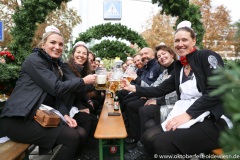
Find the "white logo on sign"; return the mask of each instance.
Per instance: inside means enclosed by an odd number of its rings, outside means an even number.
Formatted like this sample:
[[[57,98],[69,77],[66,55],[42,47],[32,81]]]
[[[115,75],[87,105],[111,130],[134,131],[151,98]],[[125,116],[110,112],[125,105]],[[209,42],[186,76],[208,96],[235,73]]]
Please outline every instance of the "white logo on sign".
[[[109,8],[105,14],[105,15],[110,16],[118,16],[119,14],[115,6],[113,5],[115,4],[111,4]]]

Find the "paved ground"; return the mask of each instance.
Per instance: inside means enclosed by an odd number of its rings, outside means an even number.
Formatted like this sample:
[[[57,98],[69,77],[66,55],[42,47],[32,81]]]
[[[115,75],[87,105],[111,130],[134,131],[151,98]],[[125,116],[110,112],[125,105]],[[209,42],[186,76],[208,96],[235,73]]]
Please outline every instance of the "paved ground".
[[[54,156],[55,156],[54,154],[56,153],[58,148],[55,148],[52,153],[51,151],[48,155],[39,155],[38,152],[38,147],[37,147],[30,153],[29,160],[54,160]],[[80,155],[82,156],[80,156],[75,160],[97,160],[99,159],[98,154],[98,149],[94,150],[88,150],[82,152],[84,153]],[[104,157],[104,160],[119,160],[119,157],[117,156],[113,156],[109,157]]]
[[[29,160],[50,160],[53,155],[53,153],[49,153],[49,155],[41,155],[41,157],[38,153],[38,147],[37,147],[30,153]]]
[[[53,150],[54,151],[47,154],[49,155],[39,155],[38,152],[38,147],[34,147],[36,148],[30,153],[29,160],[54,160],[55,153],[58,151],[58,147],[57,147]],[[94,149],[96,150],[85,150],[81,153],[81,157],[80,155],[76,160],[99,160],[98,151],[98,149]],[[106,154],[109,156],[105,156],[104,159],[105,160],[118,160],[121,158],[118,156],[112,155],[109,153]],[[144,157],[139,159],[137,160],[149,160],[149,157]],[[124,148],[133,147],[130,145],[128,145]],[[127,153],[127,151],[124,152]]]

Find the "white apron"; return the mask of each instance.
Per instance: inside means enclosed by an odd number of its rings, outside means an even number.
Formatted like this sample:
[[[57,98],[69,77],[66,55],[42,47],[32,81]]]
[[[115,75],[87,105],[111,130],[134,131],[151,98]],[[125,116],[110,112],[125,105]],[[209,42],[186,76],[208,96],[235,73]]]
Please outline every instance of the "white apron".
[[[202,93],[198,91],[197,86],[196,79],[194,73],[193,74],[190,80],[187,81],[183,83],[181,83],[182,81],[183,71],[183,67],[180,74],[180,83],[179,87],[181,95],[180,96],[180,100],[177,101],[174,106],[172,110],[169,114],[166,120],[161,124],[164,131],[166,131],[166,129],[165,127],[168,120],[172,118],[181,114],[185,113],[188,108],[199,98],[202,96]],[[195,119],[191,119],[191,120],[177,127],[178,128],[188,128],[194,124],[198,122],[202,122],[206,116],[207,116],[211,113],[208,111],[206,111]]]

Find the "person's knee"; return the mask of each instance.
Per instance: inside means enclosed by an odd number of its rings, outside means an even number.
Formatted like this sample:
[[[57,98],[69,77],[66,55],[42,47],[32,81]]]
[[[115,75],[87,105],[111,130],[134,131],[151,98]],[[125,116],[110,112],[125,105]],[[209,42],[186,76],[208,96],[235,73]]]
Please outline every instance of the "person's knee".
[[[152,136],[154,135],[150,134],[147,130],[146,133],[145,131],[141,138],[141,143],[145,145],[146,146],[150,146],[148,145],[152,144]]]
[[[154,126],[156,127],[152,127],[152,128],[147,130],[143,133],[142,138],[141,140],[144,145],[146,144],[144,143],[149,143],[147,144],[152,143],[154,142],[152,141],[155,141],[154,137],[155,137],[160,134],[161,134],[162,131],[160,130],[159,126]]]
[[[154,120],[152,119],[151,119],[147,121],[144,126],[145,130],[147,130],[155,126],[156,126],[156,124]]]
[[[75,138],[79,140],[77,141],[85,141],[86,140],[88,135],[87,134],[86,130],[78,126],[77,128],[76,126],[76,132],[77,134]]]
[[[79,133],[78,134],[77,130],[69,127],[65,127],[61,134],[60,135],[58,139],[57,145],[58,144],[62,144],[66,146],[71,146],[72,148],[76,148],[80,142],[81,137]]]

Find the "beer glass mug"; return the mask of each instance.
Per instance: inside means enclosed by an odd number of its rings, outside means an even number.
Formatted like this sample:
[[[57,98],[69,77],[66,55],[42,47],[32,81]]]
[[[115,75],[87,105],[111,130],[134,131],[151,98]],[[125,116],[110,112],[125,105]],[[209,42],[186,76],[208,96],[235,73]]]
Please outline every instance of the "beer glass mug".
[[[97,76],[97,77],[95,85],[95,89],[98,90],[106,90],[107,88],[107,70],[104,68],[97,68],[96,72]]]
[[[124,71],[123,78],[126,78],[130,83],[133,79],[133,75],[136,74],[136,70],[135,66],[131,65],[129,65],[125,72]]]
[[[122,70],[115,70],[115,72],[111,74],[109,81],[110,81],[109,90],[113,93],[113,97],[115,97],[117,89],[118,90],[120,90],[120,81],[122,77],[123,73]]]

